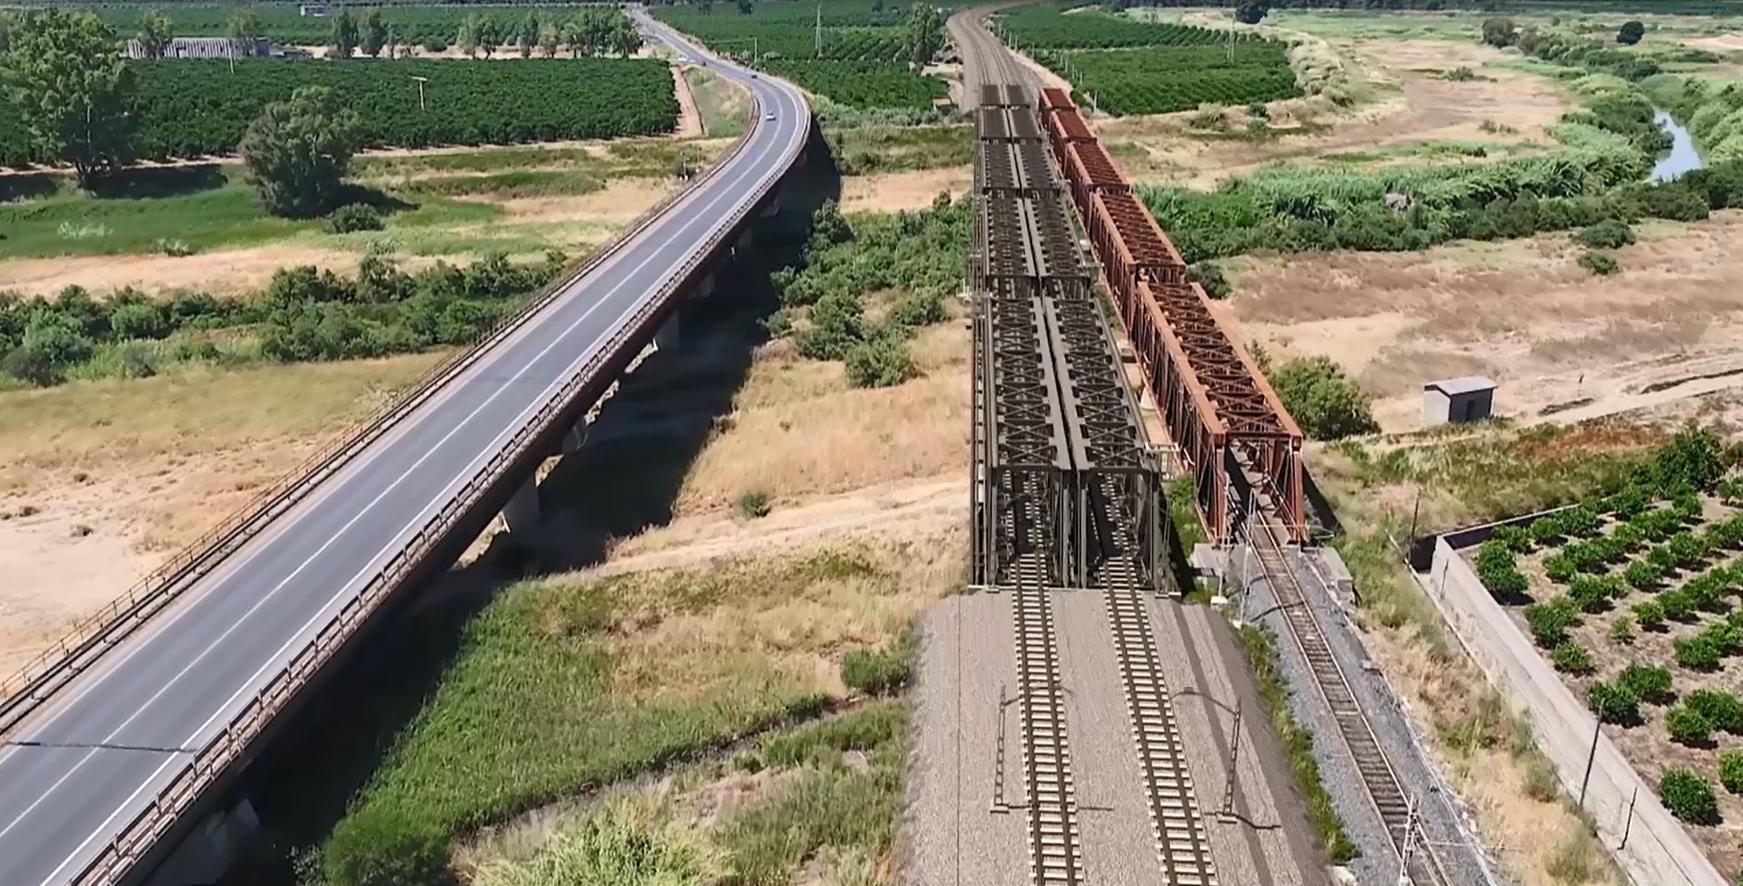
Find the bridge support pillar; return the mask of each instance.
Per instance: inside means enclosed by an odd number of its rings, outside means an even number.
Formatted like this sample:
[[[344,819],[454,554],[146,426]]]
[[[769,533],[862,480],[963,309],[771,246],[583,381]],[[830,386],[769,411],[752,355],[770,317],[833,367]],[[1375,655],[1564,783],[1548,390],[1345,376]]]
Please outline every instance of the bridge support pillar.
[[[716,282],[714,273],[710,272],[695,287],[691,297],[695,299],[701,299],[709,297],[714,293]]]
[[[584,416],[576,422],[564,436],[560,444],[560,454],[573,454],[581,448],[587,437],[589,425],[589,420]]]
[[[661,351],[678,348],[681,343],[682,328],[681,321],[681,308],[673,311],[656,332],[654,338],[654,345],[656,350]]]
[[[781,210],[780,203],[780,193],[778,188],[764,205],[759,214],[759,219],[767,219],[772,218],[779,214]]]
[[[734,251],[742,251],[750,249],[754,245],[753,230],[750,225],[746,225],[733,245]]]
[[[501,512],[502,520],[507,531],[512,535],[530,531],[538,524],[540,517],[540,509],[536,475],[528,477],[516,490]]]
[[[250,801],[245,797],[229,808],[217,811],[198,823],[147,880],[147,886],[182,886],[189,883],[215,883],[220,881],[229,868],[240,856],[259,828],[260,823]]]

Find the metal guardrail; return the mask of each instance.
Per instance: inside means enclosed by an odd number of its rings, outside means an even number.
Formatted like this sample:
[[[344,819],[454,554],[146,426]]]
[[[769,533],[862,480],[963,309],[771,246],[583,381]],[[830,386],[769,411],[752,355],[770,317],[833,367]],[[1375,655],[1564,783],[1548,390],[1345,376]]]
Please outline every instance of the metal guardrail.
[[[355,629],[470,509],[500,477],[507,466],[521,459],[555,414],[559,413],[626,341],[645,329],[665,299],[649,299],[578,372],[569,378],[497,454],[391,559],[383,571],[298,653],[274,682],[245,706],[148,807],[141,812],[81,872],[74,882],[84,886],[114,883],[142,857],[264,729],[313,675],[329,662]],[[723,233],[736,226],[761,197],[765,184],[736,205]],[[711,177],[748,144],[748,134],[697,179],[697,184]],[[706,252],[693,253],[672,280],[681,282],[693,274]],[[614,253],[652,218],[645,219],[603,253]],[[693,186],[661,203],[663,210]],[[549,292],[538,301],[541,305],[554,297]],[[598,263],[590,262],[581,273]]]
[[[518,311],[500,321],[470,345],[428,369],[411,388],[378,413],[353,426],[353,430],[317,451],[214,527],[194,540],[98,611],[75,622],[73,627],[0,683],[0,736],[13,727],[56,690],[97,660],[290,507],[300,502],[308,491],[339,470],[455,376],[639,234],[670,207],[708,179],[740,152],[749,139],[748,133],[687,186],[661,199],[638,217],[606,247],[595,251]],[[760,113],[753,96],[753,114]]]

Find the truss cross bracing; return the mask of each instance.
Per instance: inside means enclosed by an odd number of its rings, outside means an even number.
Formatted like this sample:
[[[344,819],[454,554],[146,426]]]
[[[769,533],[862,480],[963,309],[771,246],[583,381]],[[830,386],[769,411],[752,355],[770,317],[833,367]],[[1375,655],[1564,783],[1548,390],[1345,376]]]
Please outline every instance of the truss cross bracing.
[[[1257,506],[1273,512],[1295,542],[1304,540],[1300,431],[1250,357],[1211,312],[1202,289],[1187,280],[1184,261],[1103,148],[1064,90],[1044,89],[1038,102],[1052,151],[1083,221],[1100,267],[1180,459],[1195,475],[1199,511],[1214,541],[1228,541],[1243,514]]]
[[[1160,581],[1163,505],[1155,460],[1145,445],[1134,401],[1123,374],[1108,326],[1095,300],[1061,185],[1028,98],[1019,87],[986,88],[982,98],[999,105],[980,108],[975,168],[977,209],[970,267],[976,296],[975,563],[977,583],[1006,583],[1016,562],[1042,562],[1047,583],[1083,586],[1101,564],[1118,557],[1152,585]]]

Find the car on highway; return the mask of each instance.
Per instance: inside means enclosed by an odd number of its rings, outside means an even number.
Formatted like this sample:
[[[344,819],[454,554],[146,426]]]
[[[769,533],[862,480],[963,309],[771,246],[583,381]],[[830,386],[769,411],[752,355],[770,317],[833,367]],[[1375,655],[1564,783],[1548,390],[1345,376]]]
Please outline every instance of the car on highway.
[[[764,116],[764,121],[773,121],[777,119],[774,111],[768,111]]]

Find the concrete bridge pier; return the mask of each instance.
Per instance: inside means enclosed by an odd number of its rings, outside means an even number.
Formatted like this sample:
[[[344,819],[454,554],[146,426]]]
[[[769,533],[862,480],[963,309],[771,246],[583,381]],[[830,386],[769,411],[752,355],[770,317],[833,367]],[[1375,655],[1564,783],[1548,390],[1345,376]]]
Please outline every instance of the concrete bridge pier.
[[[586,441],[590,420],[584,415],[570,429],[561,440],[559,447],[559,454],[567,455],[577,452]]]
[[[514,535],[528,532],[536,527],[540,519],[540,508],[536,473],[527,477],[513,494],[501,512],[504,527],[510,535]]]
[[[682,338],[682,307],[674,309],[656,332],[654,338],[654,347],[656,351],[664,351],[679,348]]]
[[[772,218],[779,214],[781,210],[780,201],[780,191],[778,188],[759,211],[758,219],[767,219]]]
[[[218,810],[197,824],[189,834],[151,874],[145,886],[183,886],[194,883],[217,883],[242,854],[259,829],[260,822],[250,800],[245,796],[228,808]]]
[[[754,245],[753,226],[747,224],[743,229],[738,237],[735,241],[732,247],[734,251],[745,251],[750,249]]]

